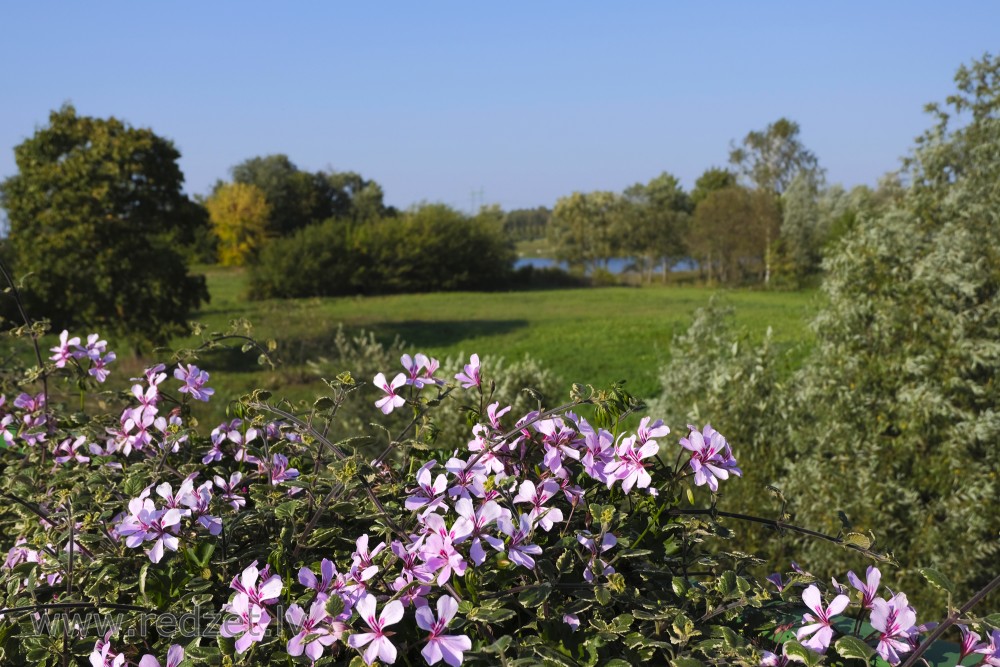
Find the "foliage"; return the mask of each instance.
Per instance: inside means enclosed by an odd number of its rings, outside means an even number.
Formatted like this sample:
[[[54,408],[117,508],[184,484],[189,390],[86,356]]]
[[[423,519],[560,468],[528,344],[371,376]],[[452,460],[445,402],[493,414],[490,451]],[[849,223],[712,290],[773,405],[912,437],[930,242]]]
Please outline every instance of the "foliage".
[[[515,209],[507,212],[504,217],[503,226],[505,235],[512,240],[519,241],[541,239],[545,238],[547,234],[547,226],[552,213],[548,208],[542,206],[532,209]]]
[[[571,268],[583,270],[604,264],[616,253],[617,241],[614,231],[614,223],[621,206],[621,199],[616,193],[599,191],[588,193],[575,192],[569,196],[560,198],[555,205],[548,227],[548,235],[555,259],[567,262]]]
[[[635,432],[624,430],[621,418],[640,407],[619,384],[602,391],[576,386],[568,403],[553,407],[545,399],[520,416],[496,401],[494,371],[475,355],[454,375],[420,354],[401,358],[403,372],[389,382],[381,371],[374,378],[382,413],[396,418],[389,446],[373,435],[381,429],[344,425],[340,412],[355,399],[376,410],[352,373],[339,373],[326,394],[302,413],[255,390],[232,405],[232,418],[206,435],[190,418],[191,402],[213,398],[209,375],[184,359],[174,368],[150,367],[129,392],[107,397],[108,410],[85,413],[25,392],[6,405],[0,460],[20,473],[0,477],[2,545],[8,556],[0,570],[0,659],[11,665],[57,665],[90,657],[91,664],[153,664],[166,654],[169,664],[351,664],[436,663],[444,653],[447,664],[573,665],[652,664],[756,665],[774,649],[812,664],[839,665],[858,655],[908,653],[922,631],[909,611],[897,629],[886,629],[880,605],[905,605],[903,593],[883,601],[870,569],[855,602],[833,590],[829,606],[822,602],[818,578],[801,571],[777,579],[777,590],[747,573],[755,560],[746,554],[707,551],[731,536],[731,520],[749,519],[716,507],[718,490],[741,474],[732,450],[719,432],[705,426],[672,443],[668,427],[645,418]],[[44,371],[53,387],[61,380],[87,390],[94,388],[92,347],[64,333]],[[867,641],[859,633],[827,620],[851,606],[863,615],[866,599],[872,599],[871,623],[884,633]],[[466,407],[466,433],[435,440],[437,414],[450,401]],[[782,646],[781,626],[796,622],[803,606],[821,618]],[[877,559],[881,554],[836,536],[822,539]],[[939,572],[927,571],[928,581],[948,589],[950,582]],[[576,412],[589,405],[594,415],[589,421]],[[710,508],[689,507],[697,494]]]
[[[491,290],[506,286],[514,253],[503,237],[498,223],[469,218],[443,204],[420,206],[398,217],[355,222],[332,220],[305,228],[287,239],[274,240],[261,254],[260,260],[251,270],[251,296],[255,298],[323,296],[346,294],[376,294],[449,290]]]
[[[642,273],[646,275],[647,282],[651,282],[653,270],[659,262],[664,266],[664,283],[667,275],[666,267],[685,256],[687,250],[685,240],[692,208],[691,201],[675,176],[665,172],[645,184],[638,183],[625,190],[620,211],[615,224],[618,250],[626,256],[634,258]]]
[[[234,182],[258,187],[263,193],[270,208],[268,231],[270,235],[281,237],[289,235],[301,228],[333,218],[348,220],[363,220],[394,214],[395,210],[384,206],[381,186],[374,181],[368,180],[353,172],[309,172],[300,170],[286,155],[277,154],[251,158],[233,167],[231,171]]]
[[[950,115],[934,107],[940,122],[923,137],[908,164],[911,187],[900,196],[890,181],[858,205],[856,220],[826,257],[824,289],[827,304],[813,323],[817,344],[799,371],[777,386],[770,378],[781,378],[781,362],[765,347],[727,356],[717,336],[695,328],[687,335],[685,356],[706,377],[699,405],[724,406],[749,430],[742,436],[758,443],[763,432],[767,447],[757,449],[768,461],[756,461],[764,470],[779,471],[775,478],[797,520],[825,530],[872,531],[901,558],[899,580],[919,606],[943,601],[947,595],[939,589],[919,586],[927,566],[950,573],[955,596],[966,596],[989,580],[1000,553],[1000,517],[990,510],[1000,497],[996,470],[1000,469],[997,373],[1000,363],[1000,219],[1000,161],[1000,123],[997,119],[998,60],[988,58],[958,72],[959,95],[950,98]],[[797,552],[824,570],[844,569],[857,563],[809,543],[798,545]],[[674,409],[682,408],[691,391],[681,391]]]
[[[224,266],[240,266],[253,259],[266,240],[270,209],[263,192],[255,186],[238,183],[219,186],[208,199],[205,204],[215,233],[218,238],[218,260]]]
[[[780,222],[778,207],[772,194],[759,190],[750,190],[738,186],[712,191],[699,204],[695,210],[689,242],[692,254],[698,258],[701,270],[707,273],[708,279],[731,284],[740,284],[751,278],[767,282],[773,242],[777,239]]]
[[[132,337],[137,344],[145,340],[163,342],[179,329],[191,311],[207,298],[203,278],[187,275],[187,264],[178,247],[193,242],[203,219],[198,207],[181,193],[183,177],[177,163],[180,156],[173,144],[147,129],[136,129],[115,118],[103,119],[79,116],[71,105],[50,114],[49,123],[14,149],[19,172],[0,184],[0,198],[10,220],[10,251],[16,271],[24,277],[24,299],[31,313],[49,318],[59,327],[84,324]]]
[[[726,169],[713,167],[705,170],[698,178],[692,191],[690,197],[692,205],[696,206],[707,197],[710,193],[737,185],[736,175],[732,172]]]
[[[800,129],[798,123],[781,117],[761,131],[750,131],[738,146],[732,145],[730,153],[730,163],[756,188],[779,195],[785,192],[797,175],[801,174],[815,183],[822,179],[822,173],[815,155],[804,146],[799,137]]]

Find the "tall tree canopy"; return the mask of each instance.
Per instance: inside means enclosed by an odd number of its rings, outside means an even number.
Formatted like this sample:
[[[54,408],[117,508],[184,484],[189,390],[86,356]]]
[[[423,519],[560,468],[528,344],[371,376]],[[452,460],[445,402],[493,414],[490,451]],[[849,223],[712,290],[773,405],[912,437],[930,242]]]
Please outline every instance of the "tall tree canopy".
[[[801,172],[817,182],[822,176],[817,157],[803,145],[799,137],[800,129],[798,123],[781,117],[762,131],[750,131],[738,146],[732,146],[730,153],[730,163],[757,188],[780,195],[790,186],[796,175]]]
[[[666,171],[645,184],[637,183],[624,191],[616,228],[617,245],[622,253],[634,259],[649,281],[656,264],[663,262],[665,280],[672,261],[684,257],[686,250],[685,238],[692,208],[691,200],[676,177]]]
[[[177,245],[193,237],[196,226],[205,220],[191,201],[180,191],[184,179],[176,160],[181,156],[172,143],[147,129],[132,127],[120,120],[80,116],[70,104],[50,114],[49,123],[14,149],[18,173],[0,184],[0,200],[10,221],[10,244],[16,271],[25,278],[24,298],[34,315],[50,317],[57,328],[83,324],[144,340],[161,341],[178,329],[191,311],[208,298],[203,277],[187,276],[187,264]]]
[[[242,266],[255,257],[267,238],[270,207],[263,192],[257,186],[240,183],[232,183],[218,187],[205,203],[213,229],[218,239],[218,261],[225,266]]]
[[[390,215],[396,211],[384,206],[382,187],[374,181],[368,180],[353,172],[309,172],[300,170],[285,154],[251,158],[231,168],[234,182],[254,186],[262,191],[270,208],[269,231],[272,236],[285,236],[305,226],[332,218],[361,220]]]

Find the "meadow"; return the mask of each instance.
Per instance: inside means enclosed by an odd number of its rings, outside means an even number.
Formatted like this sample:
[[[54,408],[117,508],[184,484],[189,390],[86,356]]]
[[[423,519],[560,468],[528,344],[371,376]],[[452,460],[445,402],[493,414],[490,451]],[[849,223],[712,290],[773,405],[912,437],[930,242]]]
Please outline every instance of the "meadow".
[[[422,351],[439,359],[467,357],[472,352],[514,360],[529,355],[556,374],[568,391],[573,382],[601,385],[624,379],[633,394],[648,399],[660,394],[659,369],[669,358],[672,337],[688,328],[695,310],[717,295],[734,308],[736,324],[746,329],[750,338],[759,339],[770,325],[777,344],[808,343],[813,337],[807,325],[821,304],[819,291],[782,292],[722,290],[697,287],[621,287],[481,293],[461,292],[381,296],[249,301],[245,296],[246,275],[241,269],[208,266],[195,269],[206,275],[212,301],[191,317],[214,331],[226,330],[231,320],[243,318],[252,324],[255,338],[277,340],[277,369],[258,366],[255,355],[215,351],[204,356],[202,366],[211,372],[218,395],[231,398],[255,386],[293,400],[314,398],[323,385],[308,362],[328,355],[331,339],[341,325],[348,334],[369,331],[387,345],[399,338],[410,352]],[[174,347],[196,344],[195,338],[174,341]]]

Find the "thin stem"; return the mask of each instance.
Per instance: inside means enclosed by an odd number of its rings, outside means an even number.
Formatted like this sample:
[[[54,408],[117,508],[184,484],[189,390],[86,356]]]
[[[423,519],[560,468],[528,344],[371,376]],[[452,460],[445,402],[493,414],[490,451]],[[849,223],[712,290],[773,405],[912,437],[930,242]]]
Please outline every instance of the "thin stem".
[[[887,556],[847,542],[842,538],[772,519],[718,510],[714,509],[693,509],[675,508],[669,511],[667,515],[705,515],[726,517],[770,526],[778,530],[789,530],[828,541],[839,545],[846,546],[874,559],[884,562],[889,560]]]
[[[907,658],[901,667],[913,667],[922,654],[952,625],[958,621],[961,617],[993,591],[1000,586],[1000,574],[976,593],[960,608],[950,615],[927,636],[921,643]]]

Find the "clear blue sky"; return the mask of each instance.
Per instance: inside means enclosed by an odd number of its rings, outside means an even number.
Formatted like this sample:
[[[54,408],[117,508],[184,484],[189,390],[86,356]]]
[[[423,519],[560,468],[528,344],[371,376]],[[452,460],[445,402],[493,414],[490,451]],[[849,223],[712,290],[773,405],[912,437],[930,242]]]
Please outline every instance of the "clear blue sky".
[[[55,2],[33,0],[0,4],[0,179],[16,172],[12,148],[46,122],[49,111],[70,100],[81,114],[119,117],[172,139],[181,151],[188,193],[204,193],[235,164],[251,156],[283,152],[303,169],[354,170],[383,184],[389,204],[404,207],[421,200],[442,201],[468,210],[471,192],[482,187],[484,200],[510,208],[545,205],[574,190],[621,189],[667,170],[689,187],[706,167],[725,164],[729,142],[784,115],[800,123],[805,144],[816,153],[831,182],[873,184],[879,175],[894,168],[929,121],[921,108],[951,92],[954,69],[987,51],[1000,51],[1000,3],[984,1],[914,2],[474,2]]]

